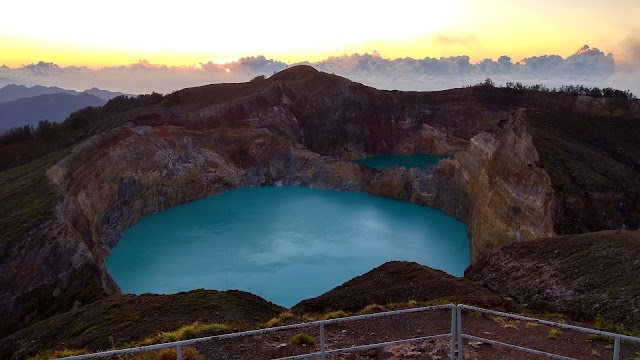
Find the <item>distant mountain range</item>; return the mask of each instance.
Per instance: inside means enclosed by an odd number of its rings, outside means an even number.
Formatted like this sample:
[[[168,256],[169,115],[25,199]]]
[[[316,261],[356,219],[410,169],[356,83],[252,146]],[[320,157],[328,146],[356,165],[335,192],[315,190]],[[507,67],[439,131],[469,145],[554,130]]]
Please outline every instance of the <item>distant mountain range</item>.
[[[12,101],[24,98],[29,98],[44,95],[58,94],[79,95],[83,93],[89,94],[105,100],[109,100],[115,97],[123,95],[131,95],[120,92],[113,92],[96,88],[88,89],[82,92],[56,87],[49,87],[37,85],[38,86],[29,87],[22,85],[18,85],[10,84],[0,89],[0,103]]]
[[[46,120],[58,122],[62,121],[72,112],[88,106],[101,106],[105,104],[107,100],[85,92],[76,94],[62,93],[47,94],[38,96],[21,98],[16,100],[0,103],[0,132],[14,127],[26,125],[35,125],[41,120]]]
[[[35,125],[41,120],[61,122],[72,112],[88,106],[102,106],[109,100],[115,97],[128,94],[93,88],[81,92],[53,86],[51,87],[37,85],[32,87],[11,84],[0,88],[0,134],[13,127],[27,125]]]

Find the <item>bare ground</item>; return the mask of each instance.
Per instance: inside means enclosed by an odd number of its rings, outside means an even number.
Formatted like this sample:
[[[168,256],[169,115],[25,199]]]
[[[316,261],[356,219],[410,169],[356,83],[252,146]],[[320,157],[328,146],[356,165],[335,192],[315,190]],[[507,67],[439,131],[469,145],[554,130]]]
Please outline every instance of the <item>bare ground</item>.
[[[463,332],[468,334],[558,354],[579,359],[613,359],[613,344],[608,341],[592,339],[586,334],[563,329],[556,333],[554,327],[484,315],[478,313],[464,312],[463,317]],[[438,310],[433,312],[408,314],[333,324],[326,326],[326,349],[330,350],[396,340],[449,333],[450,329],[451,314],[449,310]],[[319,351],[319,327],[275,332],[250,337],[209,342],[197,346],[198,351],[206,359],[236,360],[253,359],[270,359],[291,356]],[[393,345],[382,348],[327,356],[327,359],[449,359],[451,340],[446,339],[426,340],[418,343]],[[543,359],[546,357],[534,355],[475,341],[464,341],[464,359]],[[621,359],[640,359],[640,346],[622,343]],[[317,340],[314,345],[294,345],[290,343],[291,337],[301,333],[309,334]],[[291,318],[287,323],[300,322],[301,318]]]

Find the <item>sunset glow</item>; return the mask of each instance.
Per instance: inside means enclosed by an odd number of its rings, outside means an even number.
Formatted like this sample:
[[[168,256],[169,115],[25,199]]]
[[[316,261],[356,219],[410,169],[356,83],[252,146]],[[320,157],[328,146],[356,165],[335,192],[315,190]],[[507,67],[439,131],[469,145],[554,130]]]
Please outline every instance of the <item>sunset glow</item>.
[[[640,33],[636,20],[640,12],[640,2],[635,0],[613,0],[606,3],[594,0],[485,0],[414,1],[398,0],[394,2],[329,0],[321,2],[302,2],[293,0],[217,2],[193,0],[167,5],[148,0],[132,1],[116,0],[106,3],[89,3],[77,0],[43,1],[28,2],[12,1],[3,6],[3,18],[0,24],[0,85],[13,84],[59,86],[80,90],[96,86],[135,93],[156,91],[171,92],[181,88],[219,82],[243,82],[260,75],[268,76],[289,66],[302,62],[377,88],[412,90],[437,90],[476,83],[490,77],[500,82],[515,81],[553,85],[581,83],[592,86],[615,86],[640,92]],[[585,45],[589,51],[579,58],[569,58]]]
[[[468,0],[434,1],[397,1],[393,3],[330,0],[320,3],[305,3],[284,0],[272,2],[251,1],[239,2],[211,2],[188,0],[174,6],[161,5],[156,2],[115,0],[98,6],[75,0],[25,2],[13,1],[3,5],[3,19],[0,23],[0,63],[13,67],[42,60],[64,65],[82,65],[95,67],[132,63],[144,58],[154,63],[171,65],[199,63],[259,54],[289,62],[314,61],[335,55],[377,51],[389,58],[410,56],[415,58],[448,56],[465,54],[476,60],[508,54],[516,60],[538,54],[557,54],[565,56],[584,42],[612,52],[619,58],[625,59],[624,40],[633,34],[637,16],[640,12],[640,2],[632,0],[598,1],[523,1],[490,0],[481,2]]]

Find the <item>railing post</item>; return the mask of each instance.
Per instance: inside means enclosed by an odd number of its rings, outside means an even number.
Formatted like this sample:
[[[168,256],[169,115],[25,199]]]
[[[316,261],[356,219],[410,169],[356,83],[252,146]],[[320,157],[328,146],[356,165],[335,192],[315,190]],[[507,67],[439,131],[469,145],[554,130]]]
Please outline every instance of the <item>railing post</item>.
[[[322,322],[320,325],[320,344],[321,360],[325,360],[326,359],[325,348],[325,332],[324,325]]]
[[[457,333],[456,320],[457,306],[452,304],[451,309],[451,341],[450,360],[455,360],[455,348]]]
[[[463,360],[463,347],[462,326],[462,304],[458,304],[456,308],[457,310],[457,324],[456,328],[457,332],[458,354],[458,360]]]
[[[176,348],[176,352],[177,360],[183,360],[182,353],[182,349],[180,345],[177,345]]]
[[[620,338],[616,336],[615,338],[614,345],[614,360],[619,360],[620,356]]]

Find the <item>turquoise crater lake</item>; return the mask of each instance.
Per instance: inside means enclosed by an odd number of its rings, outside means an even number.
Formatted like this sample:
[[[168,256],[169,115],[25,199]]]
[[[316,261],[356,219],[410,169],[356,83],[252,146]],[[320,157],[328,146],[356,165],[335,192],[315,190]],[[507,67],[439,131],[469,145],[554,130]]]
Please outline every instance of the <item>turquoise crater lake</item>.
[[[450,157],[445,155],[423,154],[402,155],[386,154],[381,154],[370,157],[353,160],[355,163],[377,169],[382,169],[397,166],[403,166],[408,169],[415,167],[424,170],[437,164],[440,160],[448,158]]]
[[[126,230],[106,262],[107,268],[124,293],[172,293],[199,288],[222,290],[239,289],[253,293],[282,306],[289,307],[304,299],[317,296],[348,280],[390,260],[414,261],[461,277],[469,262],[469,248],[465,225],[436,210],[408,203],[376,197],[366,194],[313,189],[305,187],[269,187],[241,188],[179,206],[145,217]]]

